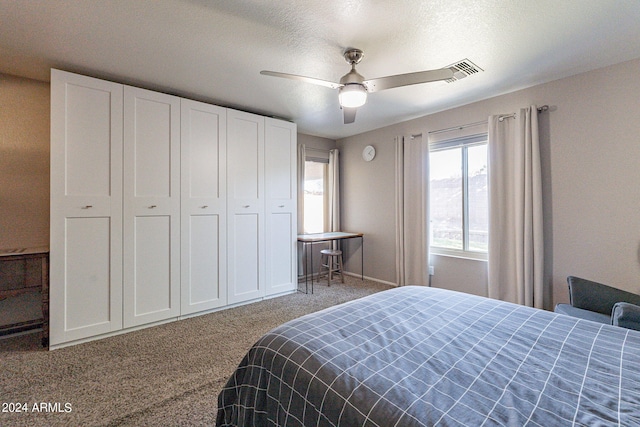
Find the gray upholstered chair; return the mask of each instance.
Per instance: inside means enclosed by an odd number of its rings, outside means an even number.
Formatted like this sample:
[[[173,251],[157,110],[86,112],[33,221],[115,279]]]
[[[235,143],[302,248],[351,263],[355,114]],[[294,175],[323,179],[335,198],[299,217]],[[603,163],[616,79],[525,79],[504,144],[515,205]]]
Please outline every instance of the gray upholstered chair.
[[[618,289],[596,282],[572,276],[567,278],[569,290],[570,304],[556,304],[555,312],[589,320],[624,327],[630,329],[640,330],[640,295]]]

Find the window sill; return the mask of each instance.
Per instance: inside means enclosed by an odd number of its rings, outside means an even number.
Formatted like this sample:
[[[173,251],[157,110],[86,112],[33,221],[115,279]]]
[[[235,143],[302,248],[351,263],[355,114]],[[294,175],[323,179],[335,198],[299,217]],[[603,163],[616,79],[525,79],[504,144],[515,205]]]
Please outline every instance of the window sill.
[[[488,254],[486,253],[466,251],[455,250],[440,248],[430,248],[430,254],[434,255],[450,257],[455,258],[465,259],[479,261],[488,261]]]

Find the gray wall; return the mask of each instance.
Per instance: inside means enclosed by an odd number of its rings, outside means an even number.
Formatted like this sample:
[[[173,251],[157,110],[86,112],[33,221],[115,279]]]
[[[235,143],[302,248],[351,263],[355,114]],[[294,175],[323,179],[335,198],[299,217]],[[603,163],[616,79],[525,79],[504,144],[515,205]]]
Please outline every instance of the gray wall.
[[[297,141],[298,145],[304,144],[307,147],[309,147],[328,151],[332,149],[336,148],[336,141],[326,138],[315,136],[303,134],[298,133],[297,137]]]
[[[640,66],[638,59],[463,106],[337,141],[342,154],[342,229],[365,232],[365,275],[385,281],[395,282],[394,149],[394,136],[422,133],[483,120],[492,114],[510,113],[532,104],[551,106],[551,111],[540,114],[546,244],[545,249],[547,284],[550,291],[547,306],[567,300],[566,275],[576,275],[611,284],[619,288],[640,293],[640,81],[637,77]],[[487,280],[486,263],[456,258],[432,256],[432,264],[435,268],[434,286],[486,295]],[[362,149],[368,144],[374,145],[378,155],[371,163],[364,162],[361,157]],[[359,262],[349,260],[348,271],[359,271]]]
[[[341,197],[343,230],[364,232],[364,275],[393,284],[395,279],[394,136],[421,133],[486,119],[489,114],[508,113],[529,104],[550,105],[554,110],[540,115],[544,173],[546,248],[548,284],[552,289],[554,302],[567,301],[565,277],[572,274],[604,282],[629,291],[640,292],[640,81],[637,77],[640,63],[638,59],[427,116],[338,141],[307,135],[298,135],[299,143],[329,149],[336,145],[340,149],[342,180]],[[10,76],[0,76],[0,185],[3,189],[0,193],[0,247],[23,245],[35,246],[48,243],[49,155],[49,84]],[[453,258],[432,256],[435,273],[432,285],[486,295],[486,263]],[[348,271],[360,273],[361,246],[353,241],[346,250]],[[366,163],[361,158],[362,148],[372,143],[378,152],[374,161]]]
[[[0,249],[49,246],[49,159],[50,87],[48,83],[12,76],[0,74]]]

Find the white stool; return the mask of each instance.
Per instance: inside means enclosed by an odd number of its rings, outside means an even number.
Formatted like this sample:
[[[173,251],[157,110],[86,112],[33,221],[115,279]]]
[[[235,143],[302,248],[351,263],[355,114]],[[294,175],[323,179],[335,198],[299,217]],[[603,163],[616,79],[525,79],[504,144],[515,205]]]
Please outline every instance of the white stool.
[[[322,274],[328,274],[328,286],[330,286],[334,273],[340,273],[341,283],[344,283],[343,268],[342,251],[340,250],[325,249],[320,251],[321,255],[321,259],[319,271],[318,276],[318,282]],[[324,258],[326,256],[326,263],[325,265]],[[326,272],[324,271],[326,268]]]

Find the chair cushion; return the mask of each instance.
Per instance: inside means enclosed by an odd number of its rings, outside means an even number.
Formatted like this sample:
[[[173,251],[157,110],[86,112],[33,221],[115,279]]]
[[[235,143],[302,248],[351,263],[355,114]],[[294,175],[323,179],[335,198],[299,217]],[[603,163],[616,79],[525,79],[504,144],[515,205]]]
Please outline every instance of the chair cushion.
[[[342,254],[342,251],[340,250],[326,249],[320,251],[321,253],[322,254],[330,256],[337,256]]]
[[[614,304],[618,302],[628,302],[633,304],[640,305],[640,295],[635,294],[600,283],[573,276],[569,276],[567,279],[569,287],[570,304],[574,307],[597,312],[608,315],[611,315]]]
[[[614,325],[630,329],[640,330],[640,306],[624,302],[619,302],[614,305],[612,312],[611,323]]]
[[[563,304],[561,303],[556,305],[554,312],[574,317],[592,321],[600,323],[611,324],[611,316],[596,312],[578,308],[572,306],[568,304]]]

